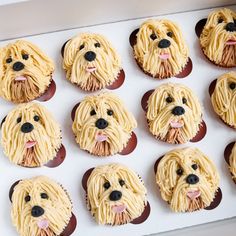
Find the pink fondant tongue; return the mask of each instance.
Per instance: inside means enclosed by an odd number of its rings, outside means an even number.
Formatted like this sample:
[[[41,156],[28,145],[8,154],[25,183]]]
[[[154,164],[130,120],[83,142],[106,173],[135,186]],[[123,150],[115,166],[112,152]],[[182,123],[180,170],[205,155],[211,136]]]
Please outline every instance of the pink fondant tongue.
[[[24,76],[17,76],[15,79],[15,81],[24,81],[28,79]]]
[[[26,148],[30,148],[36,145],[37,142],[35,141],[30,141],[26,142],[25,146]]]
[[[170,55],[169,53],[162,53],[164,54],[160,54],[159,57],[159,58],[164,60],[169,59]]]
[[[195,199],[201,195],[201,194],[200,190],[197,190],[193,191],[188,191],[187,193],[187,197],[191,199],[191,200]]]
[[[112,205],[112,210],[116,213],[121,213],[125,211],[126,207],[125,205],[114,205],[113,207]]]
[[[91,73],[95,71],[96,71],[96,67],[87,67],[86,70],[87,72]]]
[[[226,45],[236,45],[236,40],[228,40],[227,42],[226,40]]]
[[[107,136],[102,134],[97,134],[96,137],[96,141],[98,142],[102,142],[107,140]]]
[[[47,229],[49,227],[49,223],[48,220],[44,219],[40,220],[37,222],[38,227],[41,229]]]
[[[183,127],[183,123],[177,121],[175,122],[176,121],[171,121],[170,124],[171,127],[174,128],[179,128]]]

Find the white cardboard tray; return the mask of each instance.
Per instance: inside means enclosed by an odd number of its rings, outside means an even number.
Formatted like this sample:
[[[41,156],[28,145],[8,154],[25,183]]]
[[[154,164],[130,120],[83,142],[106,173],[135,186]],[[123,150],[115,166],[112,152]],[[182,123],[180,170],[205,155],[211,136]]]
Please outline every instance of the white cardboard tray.
[[[230,176],[223,157],[223,153],[225,146],[236,138],[235,131],[229,128],[218,119],[212,110],[208,93],[208,87],[211,81],[228,70],[217,67],[211,64],[204,58],[199,49],[199,43],[194,30],[197,21],[207,16],[211,10],[203,10],[163,16],[160,18],[167,18],[179,23],[190,48],[190,55],[193,62],[193,71],[187,78],[181,79],[174,78],[162,81],[154,80],[143,74],[137,66],[133,58],[132,50],[129,44],[129,34],[140,25],[145,19],[134,20],[79,29],[65,31],[29,37],[27,39],[35,43],[51,56],[56,64],[56,72],[53,77],[57,85],[57,90],[55,96],[47,102],[43,103],[54,115],[61,125],[63,133],[63,142],[67,151],[67,157],[63,164],[56,168],[51,169],[46,167],[34,169],[23,168],[10,163],[0,149],[0,187],[1,191],[0,200],[0,213],[1,235],[17,235],[10,218],[10,209],[11,205],[8,196],[9,187],[17,180],[38,175],[46,175],[61,183],[69,192],[73,202],[75,215],[78,221],[77,229],[73,235],[111,235],[115,236],[138,235],[143,235],[162,232],[224,219],[236,216],[236,207],[235,203],[236,187]],[[117,49],[121,56],[126,76],[126,80],[122,87],[114,91],[124,100],[127,106],[134,114],[139,125],[135,132],[138,137],[138,145],[134,152],[127,156],[118,155],[104,159],[93,157],[78,148],[74,140],[71,128],[70,112],[74,105],[83,98],[86,94],[68,82],[61,67],[61,60],[60,49],[64,42],[79,32],[85,31],[96,32],[105,35]],[[220,184],[223,194],[222,202],[216,209],[209,211],[204,210],[192,213],[172,213],[168,206],[161,198],[155,182],[153,167],[156,159],[171,149],[185,146],[195,146],[199,148],[211,158],[217,166],[221,177]],[[128,224],[120,227],[98,226],[87,211],[85,201],[85,193],[81,186],[81,179],[85,171],[92,167],[111,162],[120,162],[130,167],[142,176],[148,190],[148,200],[151,206],[151,213],[147,221],[139,225]],[[146,91],[167,82],[183,83],[193,89],[205,107],[203,117],[207,125],[208,131],[206,136],[201,142],[175,146],[165,144],[154,139],[149,133],[146,126],[145,117],[140,105],[141,97]],[[0,119],[4,117],[15,105],[0,99],[1,108]],[[1,47],[9,42],[0,42]],[[233,5],[231,9],[236,9]]]

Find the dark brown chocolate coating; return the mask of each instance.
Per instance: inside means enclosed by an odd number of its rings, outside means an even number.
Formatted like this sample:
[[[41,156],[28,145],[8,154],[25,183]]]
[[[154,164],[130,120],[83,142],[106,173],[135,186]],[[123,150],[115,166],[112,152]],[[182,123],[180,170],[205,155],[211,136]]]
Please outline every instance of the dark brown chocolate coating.
[[[199,20],[196,25],[195,28],[195,32],[198,38],[199,38],[205,25],[207,21],[207,18],[206,18]]]
[[[216,208],[220,203],[222,199],[222,192],[220,188],[219,187],[216,193],[215,192],[215,197],[213,201],[211,202],[210,206],[206,207],[205,210],[212,210]]]
[[[36,99],[37,100],[43,102],[50,100],[54,95],[56,91],[56,84],[54,80],[51,80],[51,82],[49,86],[45,92],[45,93],[41,95],[41,96]]]
[[[135,224],[140,224],[144,222],[149,217],[151,210],[151,208],[149,202],[147,202],[147,205],[146,205],[142,214],[142,215],[130,222],[130,223]]]
[[[87,192],[87,181],[92,172],[95,168],[93,168],[95,167],[91,168],[85,172],[82,178],[82,185],[83,189]]]
[[[19,184],[18,183],[22,180],[19,180],[12,184],[11,188],[10,186],[9,194],[9,198],[12,203],[12,195],[14,191],[15,186]]]
[[[65,159],[66,155],[66,150],[63,144],[61,144],[61,146],[57,153],[56,157],[52,160],[45,164],[45,166],[52,168],[59,166]]]
[[[133,131],[131,135],[131,136],[126,146],[119,154],[122,155],[127,155],[134,151],[135,147],[136,149],[137,143],[137,137],[135,133]]]
[[[68,224],[64,230],[60,235],[61,236],[69,236],[73,233],[76,228],[77,224],[77,220],[74,214],[73,213],[72,211],[72,215]]]
[[[105,87],[110,90],[114,90],[120,87],[121,87],[125,80],[125,73],[123,69],[121,69],[117,77],[117,79],[110,85]]]

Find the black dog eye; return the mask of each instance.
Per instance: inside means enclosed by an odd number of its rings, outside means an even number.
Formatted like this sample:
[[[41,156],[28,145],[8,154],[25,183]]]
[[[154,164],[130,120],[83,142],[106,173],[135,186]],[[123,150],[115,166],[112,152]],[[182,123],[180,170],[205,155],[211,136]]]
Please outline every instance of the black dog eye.
[[[40,195],[42,199],[48,199],[48,195],[45,193],[41,193]]]
[[[110,185],[110,183],[109,182],[105,182],[103,186],[105,189],[109,189]]]
[[[184,169],[180,168],[176,171],[177,175],[182,175],[183,174],[183,170]]]
[[[91,116],[96,115],[96,111],[93,109],[90,113]]]
[[[168,96],[166,99],[166,101],[167,103],[171,103],[173,101],[172,97]]]
[[[113,115],[113,111],[112,110],[108,110],[107,113],[110,117],[111,116]]]
[[[23,118],[19,117],[17,119],[17,123],[20,123],[22,119]]]
[[[40,119],[40,117],[36,115],[34,117],[34,121],[38,122]]]
[[[31,199],[31,198],[28,194],[25,198],[25,202],[29,202]]]
[[[79,48],[79,50],[81,50],[85,47],[83,43]]]
[[[96,48],[101,46],[100,43],[95,43],[94,45]]]
[[[157,39],[157,37],[154,33],[150,35],[150,38],[153,40]]]
[[[219,18],[218,21],[219,24],[223,22],[223,19],[221,18]]]
[[[12,57],[11,59],[10,57],[6,59],[6,63],[8,63],[8,64],[12,62]]]
[[[173,35],[173,33],[171,31],[167,33],[167,36],[172,37]]]
[[[234,90],[236,87],[236,83],[232,82],[232,84],[231,82],[229,86],[231,90]]]
[[[22,54],[22,58],[25,60],[28,60],[29,56],[28,54]]]
[[[199,167],[198,166],[197,164],[194,164],[190,167],[193,167],[191,168],[195,170]]]
[[[183,104],[186,104],[187,103],[187,99],[183,97],[182,100]]]
[[[119,179],[119,182],[120,186],[121,186],[125,185],[125,181],[121,179],[120,181]]]

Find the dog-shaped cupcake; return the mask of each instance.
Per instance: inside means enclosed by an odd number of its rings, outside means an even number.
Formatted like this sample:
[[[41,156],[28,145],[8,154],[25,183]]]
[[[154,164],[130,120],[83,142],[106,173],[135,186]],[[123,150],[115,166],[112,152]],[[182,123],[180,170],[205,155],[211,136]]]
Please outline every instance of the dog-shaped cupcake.
[[[211,95],[211,99],[212,105],[214,110],[225,123],[234,128],[236,128],[236,72],[231,71],[233,72],[229,72],[222,75],[217,79],[215,87],[213,92]]]
[[[103,36],[99,34],[89,33],[81,33],[68,41],[64,47],[63,54],[63,67],[66,72],[66,78],[73,83],[77,85],[82,89],[88,91],[94,91],[102,89],[111,84],[116,80],[121,69],[121,61],[119,56],[113,47],[107,39]]]
[[[142,24],[136,36],[137,37],[136,42],[134,46],[134,55],[139,65],[145,72],[149,74],[153,77],[161,79],[172,77],[182,72],[188,61],[189,51],[180,29],[177,24],[169,20],[159,20],[149,19]]]
[[[147,191],[140,177],[135,173],[131,170],[124,166],[120,164],[109,164],[94,168],[91,173],[87,181],[87,206],[95,220],[100,224],[116,225],[120,225],[128,223],[137,218],[141,216],[144,211],[145,207],[147,203],[146,196]]]
[[[218,65],[225,67],[232,67],[236,66],[236,12],[226,8],[216,10],[210,13],[210,14],[200,36],[200,43],[204,53],[210,61]]]
[[[11,101],[15,103],[21,103],[28,102],[37,98],[44,94],[51,82],[52,78],[52,74],[54,70],[54,65],[51,59],[47,56],[35,45],[27,41],[23,40],[19,40],[15,42],[8,44],[6,47],[0,48],[0,96],[7,100]]]
[[[39,176],[29,179],[25,179],[20,181],[10,190],[12,191],[11,196],[12,207],[11,212],[11,216],[13,224],[16,228],[20,236],[59,236],[64,230],[69,223],[72,216],[72,204],[69,196],[67,192],[59,184],[45,176]]]
[[[202,109],[200,104],[197,98],[189,88],[181,84],[177,84],[167,83],[169,84],[164,84],[156,88],[154,92],[150,96],[148,100],[147,113],[147,118],[150,132],[157,138],[166,142],[174,144],[185,143],[189,141],[194,137],[195,137],[199,130],[199,127],[202,121]]]
[[[138,126],[134,117],[125,107],[122,101],[115,95],[111,93],[105,92],[107,93],[101,93],[97,95],[93,95],[85,97],[80,103],[77,109],[76,108],[75,116],[72,127],[77,143],[79,144],[81,149],[85,150],[94,155],[101,156],[106,156],[113,155],[117,153],[122,151],[126,146],[132,134],[132,130]]]
[[[214,199],[219,186],[219,175],[215,166],[201,151],[196,148],[185,148],[173,150],[163,156],[158,164],[156,174],[156,181],[160,189],[162,198],[169,203],[172,210],[176,212],[190,212],[202,209],[208,207]]]
[[[10,112],[6,117],[2,124],[1,141],[2,146],[5,154],[9,159],[12,163],[27,167],[36,167],[41,166],[45,164],[56,157],[57,152],[62,144],[61,139],[61,130],[59,125],[54,119],[50,113],[41,105],[37,103],[20,104]]]

